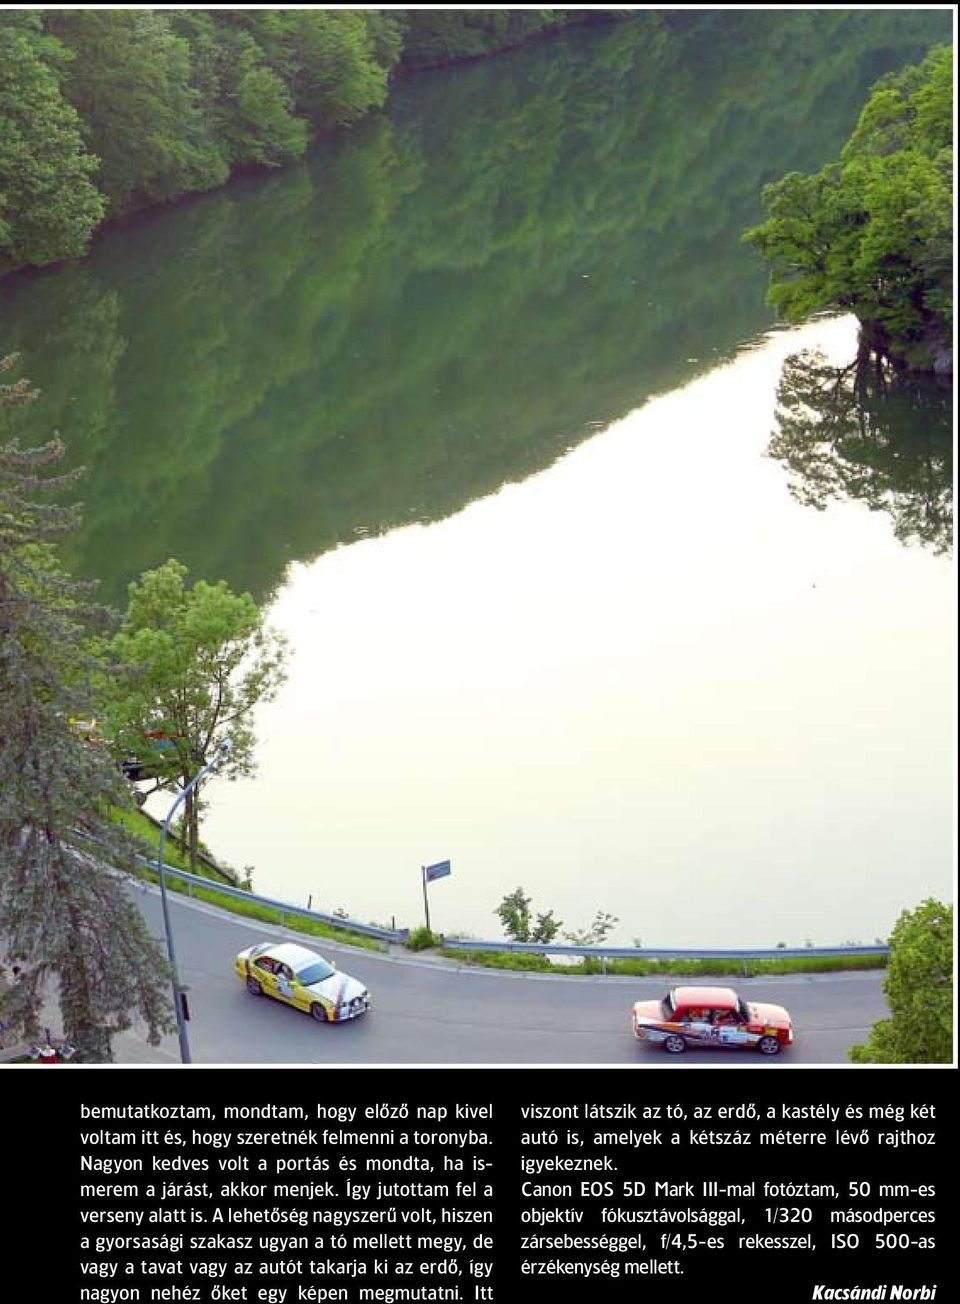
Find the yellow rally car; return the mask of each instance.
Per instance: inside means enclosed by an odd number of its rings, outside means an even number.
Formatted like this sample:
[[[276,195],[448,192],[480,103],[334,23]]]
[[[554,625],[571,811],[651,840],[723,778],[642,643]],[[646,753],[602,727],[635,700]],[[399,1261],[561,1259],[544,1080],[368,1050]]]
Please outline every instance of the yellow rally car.
[[[304,1011],[320,1022],[340,1022],[358,1017],[370,1008],[370,997],[367,988],[356,979],[337,970],[335,966],[316,953],[297,944],[284,942],[255,944],[240,952],[236,959],[236,972],[252,995],[268,995]]]

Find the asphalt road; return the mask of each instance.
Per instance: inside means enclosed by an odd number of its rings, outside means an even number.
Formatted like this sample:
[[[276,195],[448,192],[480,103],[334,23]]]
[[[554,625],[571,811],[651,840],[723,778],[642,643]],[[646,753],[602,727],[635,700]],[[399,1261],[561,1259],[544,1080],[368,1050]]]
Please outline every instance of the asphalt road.
[[[792,1014],[796,1036],[794,1048],[770,1060],[748,1052],[691,1051],[679,1057],[640,1048],[632,1037],[628,1017],[633,1000],[662,996],[669,982],[661,978],[573,977],[458,968],[449,962],[371,952],[299,938],[369,986],[374,1006],[367,1015],[343,1025],[322,1025],[278,1001],[250,996],[234,973],[235,953],[254,942],[279,937],[298,938],[294,931],[272,929],[170,894],[170,906],[181,981],[189,987],[190,1020],[188,1030],[193,1061],[198,1064],[602,1065],[646,1068],[751,1067],[771,1069],[797,1065],[847,1063],[845,1048],[864,1038],[873,1022],[887,1014],[878,972],[748,979],[733,984],[748,998],[784,1004]],[[127,1035],[122,1058],[128,1062],[179,1063],[179,1047],[174,1036],[155,1049]],[[156,890],[133,889],[151,929],[162,939],[162,914]]]

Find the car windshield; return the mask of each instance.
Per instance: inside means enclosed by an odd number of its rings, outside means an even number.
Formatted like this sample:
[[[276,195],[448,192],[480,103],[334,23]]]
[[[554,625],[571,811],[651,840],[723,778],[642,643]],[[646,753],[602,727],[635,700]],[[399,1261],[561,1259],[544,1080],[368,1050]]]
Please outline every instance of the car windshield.
[[[325,961],[320,960],[299,971],[296,975],[297,980],[304,986],[311,986],[327,979],[337,971]]]
[[[664,1019],[668,1021],[672,1020],[675,1012],[673,1001],[673,993],[671,992],[661,1001],[661,1008]]]
[[[738,997],[738,1008],[741,1019],[745,1022],[751,1022],[751,1016],[749,1007],[746,1002],[742,997]]]

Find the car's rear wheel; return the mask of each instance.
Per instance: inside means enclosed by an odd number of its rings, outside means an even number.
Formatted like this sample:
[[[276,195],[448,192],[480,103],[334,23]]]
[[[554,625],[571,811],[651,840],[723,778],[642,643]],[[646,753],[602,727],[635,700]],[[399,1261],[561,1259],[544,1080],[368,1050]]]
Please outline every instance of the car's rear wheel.
[[[263,995],[263,988],[260,982],[251,976],[246,979],[246,985],[248,992],[255,996],[259,996]]]
[[[758,1045],[758,1050],[762,1055],[769,1056],[774,1056],[780,1053],[781,1048],[781,1044],[779,1040],[776,1036],[767,1035],[760,1038]]]
[[[681,1054],[687,1049],[686,1042],[682,1036],[674,1034],[666,1037],[663,1043],[664,1051],[670,1054]]]
[[[330,1020],[326,1009],[321,1003],[315,1002],[310,1006],[310,1013],[313,1018],[320,1022],[326,1022]]]

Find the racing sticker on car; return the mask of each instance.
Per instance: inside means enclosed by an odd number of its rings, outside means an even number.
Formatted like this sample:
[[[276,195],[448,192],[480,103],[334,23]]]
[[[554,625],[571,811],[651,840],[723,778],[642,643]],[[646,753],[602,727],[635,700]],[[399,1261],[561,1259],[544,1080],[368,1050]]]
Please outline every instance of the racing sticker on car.
[[[748,1045],[755,1044],[759,1035],[750,1033],[741,1028],[733,1026],[721,1026],[714,1029],[715,1034],[720,1043],[726,1045]]]

